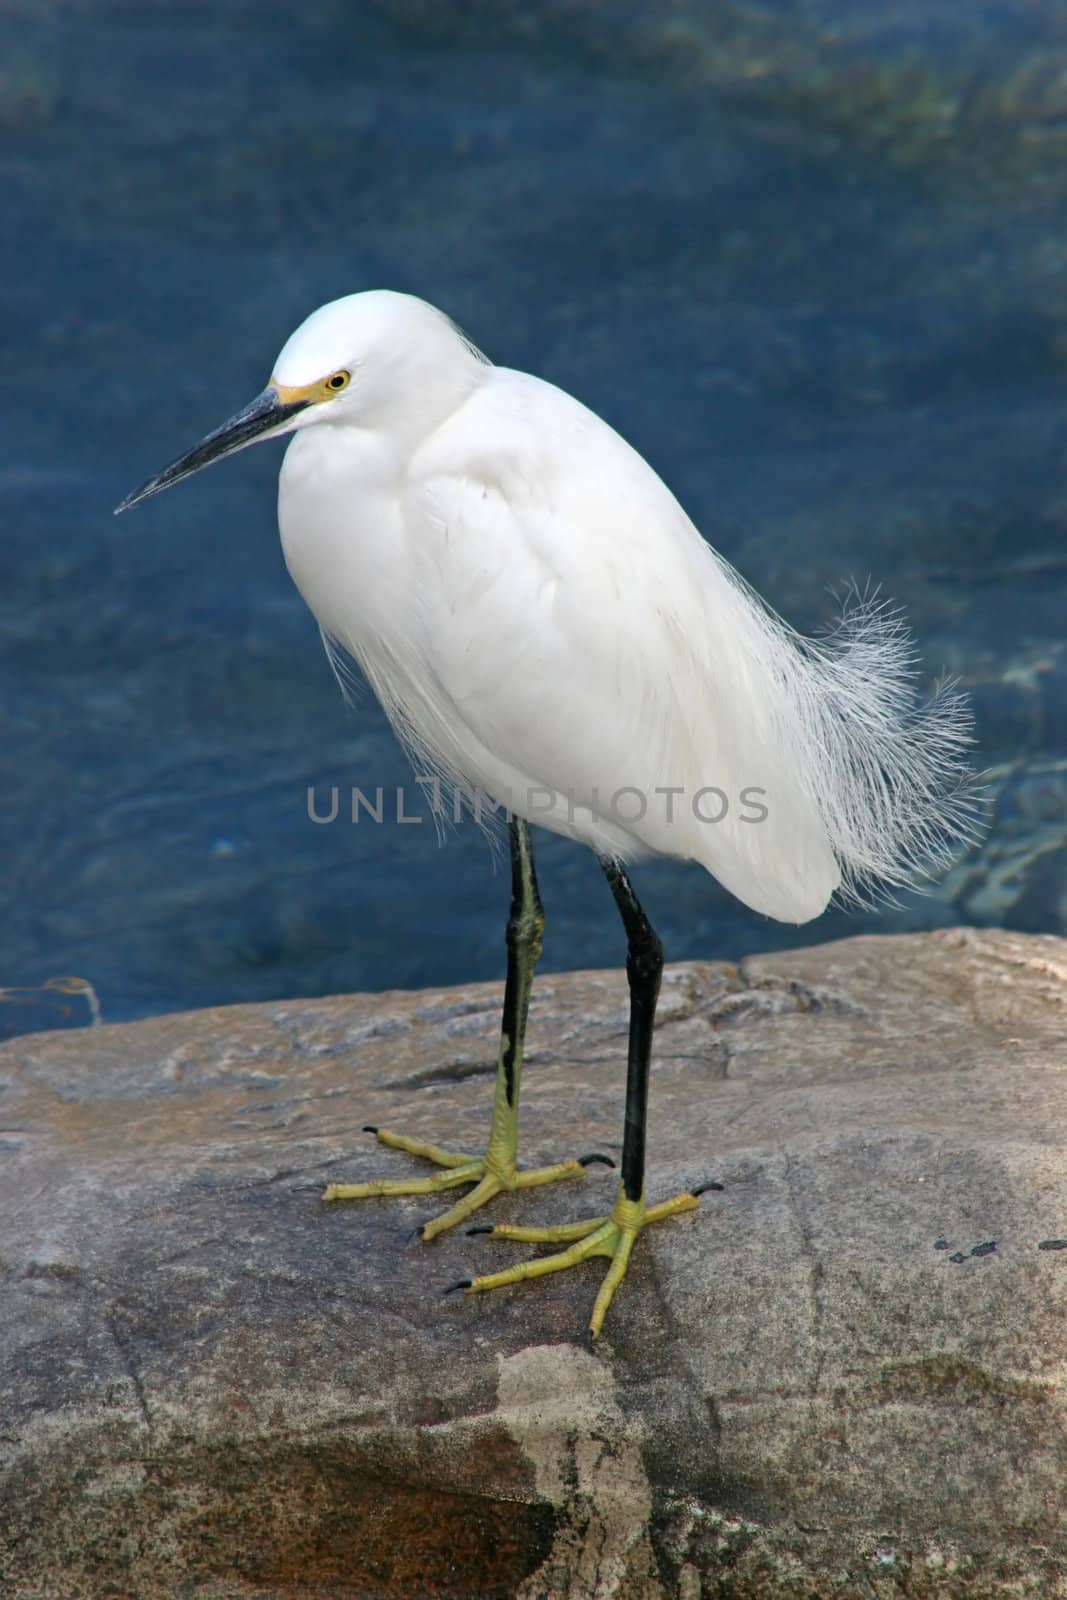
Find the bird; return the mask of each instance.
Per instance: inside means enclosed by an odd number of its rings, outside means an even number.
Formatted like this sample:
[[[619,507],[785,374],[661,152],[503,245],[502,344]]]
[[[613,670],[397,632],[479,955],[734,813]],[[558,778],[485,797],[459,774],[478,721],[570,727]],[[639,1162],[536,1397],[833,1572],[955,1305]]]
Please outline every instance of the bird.
[[[875,594],[855,590],[826,634],[810,639],[793,630],[708,543],[648,461],[594,411],[543,378],[492,364],[445,313],[412,295],[384,289],[360,291],[318,307],[285,342],[262,393],[120,503],[122,512],[258,441],[290,437],[279,477],[278,520],[286,567],[318,624],[328,658],[345,692],[356,663],[419,769],[505,812],[511,871],[505,986],[490,1131],[483,1154],[453,1151],[368,1124],[380,1144],[432,1164],[432,1175],[327,1186],[324,1202],[468,1191],[420,1230],[426,1241],[468,1220],[499,1194],[577,1178],[604,1155],[583,1155],[531,1170],[518,1165],[519,1100],[528,1008],[545,926],[530,829],[537,824],[594,850],[623,923],[630,1004],[621,1164],[611,1213],[552,1228],[478,1225],[468,1232],[560,1248],[451,1285],[474,1295],[606,1257],[587,1332],[595,1340],[644,1227],[698,1208],[705,1184],[650,1205],[646,1199],[646,1126],[654,1023],[664,949],[632,885],[632,863],[652,855],[698,863],[752,911],[787,924],[807,924],[832,902],[866,901],[937,873],[973,835],[975,808],[967,698],[950,682],[918,694],[914,649],[900,614]]]

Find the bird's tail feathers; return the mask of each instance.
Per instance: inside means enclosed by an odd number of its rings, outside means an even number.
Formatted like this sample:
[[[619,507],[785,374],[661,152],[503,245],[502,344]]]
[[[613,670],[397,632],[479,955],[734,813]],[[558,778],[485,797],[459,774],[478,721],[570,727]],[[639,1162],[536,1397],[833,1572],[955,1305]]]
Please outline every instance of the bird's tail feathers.
[[[768,654],[777,671],[792,724],[791,743],[796,777],[820,817],[842,874],[837,897],[848,904],[867,904],[891,898],[893,889],[933,877],[980,833],[984,808],[981,785],[967,759],[974,735],[969,702],[952,681],[942,681],[925,700],[917,693],[917,652],[900,610],[871,590],[849,591],[834,626],[820,639],[804,639],[774,615],[763,613],[778,642]]]

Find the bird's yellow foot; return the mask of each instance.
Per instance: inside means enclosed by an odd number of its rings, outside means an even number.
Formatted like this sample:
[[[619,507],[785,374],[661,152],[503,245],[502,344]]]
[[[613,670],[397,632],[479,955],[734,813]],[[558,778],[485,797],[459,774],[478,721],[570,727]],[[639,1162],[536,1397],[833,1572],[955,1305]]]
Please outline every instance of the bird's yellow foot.
[[[470,1233],[485,1233],[494,1238],[522,1242],[567,1244],[568,1248],[550,1255],[534,1258],[499,1272],[461,1281],[448,1291],[462,1289],[470,1293],[479,1293],[559,1271],[598,1255],[611,1260],[594,1304],[589,1326],[590,1338],[597,1338],[616,1289],[626,1273],[633,1244],[644,1226],[699,1207],[699,1196],[706,1189],[722,1185],[706,1184],[694,1191],[683,1193],[647,1209],[644,1199],[630,1201],[621,1187],[612,1215],[558,1227],[534,1228],[506,1225],[469,1229]]]
[[[420,1235],[425,1242],[462,1222],[497,1194],[583,1176],[585,1168],[596,1161],[612,1167],[614,1163],[606,1156],[593,1154],[536,1169],[520,1170],[506,1152],[494,1151],[492,1139],[485,1157],[458,1154],[368,1125],[363,1131],[373,1133],[381,1144],[430,1161],[444,1170],[431,1177],[391,1180],[377,1180],[356,1184],[331,1184],[323,1191],[322,1200],[328,1202],[386,1196],[436,1194],[469,1183],[476,1186],[447,1211],[423,1226]]]

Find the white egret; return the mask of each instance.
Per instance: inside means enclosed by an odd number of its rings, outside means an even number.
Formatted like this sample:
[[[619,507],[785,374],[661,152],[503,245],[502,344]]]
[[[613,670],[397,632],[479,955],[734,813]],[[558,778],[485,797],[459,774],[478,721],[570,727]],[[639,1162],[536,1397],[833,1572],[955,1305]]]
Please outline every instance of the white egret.
[[[754,911],[794,924],[814,919],[832,898],[903,882],[943,861],[969,828],[968,717],[959,696],[946,688],[919,704],[911,684],[911,650],[897,619],[883,608],[859,602],[820,643],[796,635],[711,548],[649,465],[599,417],[547,381],[490,364],[440,311],[409,295],[378,291],[352,295],[317,309],[284,345],[267,388],[253,402],[123,502],[121,511],[252,442],[292,434],[279,479],[279,520],[286,565],[317,621],[343,687],[347,657],[357,660],[400,736],[424,768],[508,807],[512,873],[505,996],[491,1132],[484,1156],[459,1155],[371,1127],[381,1143],[436,1164],[434,1176],[328,1187],[325,1200],[474,1188],[421,1231],[426,1240],[465,1220],[495,1194],[581,1175],[590,1156],[531,1171],[516,1165],[519,1088],[528,1000],[544,929],[528,824],[533,821],[593,847],[625,924],[631,1007],[621,1181],[612,1214],[560,1228],[479,1228],[503,1239],[560,1243],[567,1248],[455,1286],[477,1292],[561,1269],[596,1254],[610,1259],[590,1320],[595,1338],[643,1224],[697,1207],[699,1190],[645,1208],[645,1122],[652,1034],[663,950],[633,891],[626,863],[649,852],[697,861]]]

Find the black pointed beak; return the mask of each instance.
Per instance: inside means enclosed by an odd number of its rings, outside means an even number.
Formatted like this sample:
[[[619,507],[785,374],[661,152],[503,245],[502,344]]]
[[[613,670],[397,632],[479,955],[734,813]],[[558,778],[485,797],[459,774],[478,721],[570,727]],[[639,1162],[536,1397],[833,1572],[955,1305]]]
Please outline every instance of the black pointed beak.
[[[116,514],[123,512],[218,460],[238,451],[283,427],[293,415],[304,409],[311,402],[302,399],[294,402],[283,402],[276,389],[268,387],[249,404],[221,426],[203,438],[188,451],[125,498],[116,508]]]

